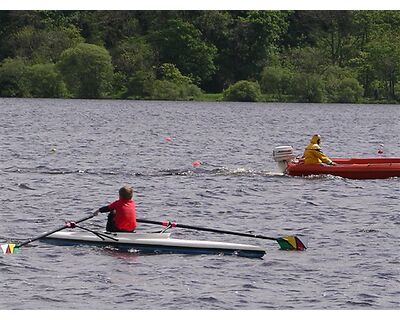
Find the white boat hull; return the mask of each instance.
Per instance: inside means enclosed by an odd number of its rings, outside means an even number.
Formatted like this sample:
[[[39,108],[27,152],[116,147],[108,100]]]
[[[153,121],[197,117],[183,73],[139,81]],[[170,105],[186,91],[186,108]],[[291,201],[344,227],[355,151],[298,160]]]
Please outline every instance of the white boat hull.
[[[262,247],[251,245],[234,243],[211,241],[174,239],[170,237],[170,233],[105,233],[105,235],[111,236],[119,241],[106,238],[102,239],[91,233],[86,233],[79,231],[60,231],[46,237],[42,240],[50,243],[67,245],[82,244],[106,246],[110,246],[125,250],[149,253],[175,253],[198,254],[225,254],[252,257],[262,257],[266,252]]]

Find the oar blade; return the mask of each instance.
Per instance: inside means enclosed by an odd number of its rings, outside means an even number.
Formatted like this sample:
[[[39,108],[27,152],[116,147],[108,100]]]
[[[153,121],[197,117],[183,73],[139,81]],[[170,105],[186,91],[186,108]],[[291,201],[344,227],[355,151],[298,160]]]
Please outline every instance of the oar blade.
[[[292,250],[303,251],[308,248],[307,247],[307,242],[305,238],[301,238],[297,236],[287,236],[279,238],[276,239],[278,243],[280,246],[281,250]]]
[[[4,254],[13,254],[19,252],[20,249],[19,248],[16,244],[12,243],[1,244],[1,248]]]
[[[52,234],[65,229],[68,228],[73,228],[77,225],[76,224],[87,220],[97,216],[97,212],[90,215],[75,222],[68,222],[63,226],[41,235],[30,239],[18,244],[10,243],[1,244],[0,246],[4,254],[11,254],[19,252],[21,247],[26,245],[32,242],[46,237]]]

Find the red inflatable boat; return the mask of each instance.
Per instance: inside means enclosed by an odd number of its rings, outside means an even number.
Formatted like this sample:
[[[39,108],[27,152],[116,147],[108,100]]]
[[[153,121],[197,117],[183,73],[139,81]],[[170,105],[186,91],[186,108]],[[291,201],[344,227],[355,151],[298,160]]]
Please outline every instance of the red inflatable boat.
[[[315,164],[304,164],[304,161],[300,159],[294,159],[293,154],[293,148],[289,146],[285,146],[275,148],[274,153],[274,157],[282,171],[289,175],[294,176],[325,175],[332,175],[352,179],[384,179],[394,177],[400,177],[400,158],[387,158],[383,157],[379,158],[332,158],[330,159],[336,163],[335,165]]]

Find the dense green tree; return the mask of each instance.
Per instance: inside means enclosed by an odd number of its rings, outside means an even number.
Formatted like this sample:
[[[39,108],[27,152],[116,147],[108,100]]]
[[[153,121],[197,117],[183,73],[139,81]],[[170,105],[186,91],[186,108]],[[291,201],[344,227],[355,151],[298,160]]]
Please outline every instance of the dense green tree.
[[[150,99],[153,93],[153,85],[156,78],[154,72],[148,71],[138,71],[133,74],[129,79],[127,83],[126,91],[123,93],[122,97],[129,98],[141,99],[145,98]]]
[[[277,95],[279,98],[283,95],[288,93],[290,91],[291,83],[293,76],[293,72],[289,69],[284,67],[278,66],[272,66],[270,67],[265,67],[261,75],[260,85],[263,92],[265,93]]]
[[[221,69],[226,75],[225,86],[242,79],[259,79],[260,71],[264,66],[268,64],[270,57],[275,54],[278,48],[278,44],[282,36],[286,32],[288,24],[287,21],[288,12],[278,11],[245,11],[232,14],[233,20],[227,22],[227,30],[224,30],[226,37],[222,43],[218,48],[219,52],[219,60],[221,63]]]
[[[227,101],[255,102],[260,101],[261,99],[261,91],[260,86],[258,82],[243,80],[241,80],[230,86],[223,92],[223,99]]]
[[[82,34],[88,42],[110,49],[116,46],[118,42],[127,38],[140,34],[141,28],[137,19],[135,11],[122,11],[114,10],[112,11],[81,11],[75,12],[75,22],[78,28],[81,30]]]
[[[201,94],[201,90],[195,85],[189,77],[182,75],[178,68],[175,65],[166,63],[161,65],[156,75],[145,71],[136,72],[130,79],[128,84],[128,88],[124,96],[129,98],[144,99],[171,100],[187,100],[195,98]]]
[[[62,81],[61,76],[57,71],[54,64],[37,64],[30,67],[29,70],[30,92],[32,97],[42,98],[61,97],[67,97],[67,90],[64,82]]]
[[[58,67],[67,85],[68,90],[72,93],[74,97],[81,98],[99,98],[104,97],[110,93],[113,77],[113,67],[111,61],[111,57],[107,50],[96,45],[90,44],[79,44],[77,47],[65,50],[61,55]]]
[[[152,90],[152,94],[151,98],[157,100],[180,100],[180,94],[179,85],[170,81],[164,80],[156,80],[153,84]]]
[[[131,37],[122,41],[111,51],[113,59],[113,64],[115,67],[116,71],[120,71],[128,76],[133,74],[138,71],[142,71],[151,70],[154,65],[156,61],[155,54],[152,48],[148,42],[142,37]]]
[[[341,80],[338,87],[336,98],[337,99],[332,102],[349,103],[355,103],[359,102],[362,96],[363,92],[363,88],[355,78],[346,78],[342,80]]]
[[[355,30],[353,11],[319,11],[315,12],[316,19],[320,21],[321,26],[318,31],[317,36],[318,37],[317,44],[321,49],[325,50],[330,59],[333,64],[337,64],[342,67],[351,56],[351,49],[354,45],[352,36]]]
[[[365,45],[369,42],[375,31],[379,26],[381,24],[382,20],[381,14],[376,11],[354,11],[353,15],[356,32],[355,31],[356,42],[360,50],[364,49]]]
[[[340,67],[336,65],[332,65],[327,67],[326,67],[322,74],[322,78],[324,82],[324,86],[326,95],[328,101],[336,102],[340,102],[338,96],[340,89],[343,80],[348,79],[354,78],[352,73],[350,69]]]
[[[118,72],[114,72],[113,76],[112,85],[112,92],[110,96],[110,97],[115,99],[122,98],[126,98],[127,89],[128,85],[128,80],[126,75],[122,73],[117,71]]]
[[[200,31],[204,38],[205,38],[216,46],[220,51],[227,43],[228,39],[228,35],[230,28],[234,23],[234,18],[230,12],[224,11],[211,10],[209,11],[200,11],[196,12],[197,14],[192,17],[193,25]]]
[[[61,52],[68,48],[76,46],[79,43],[84,41],[76,27],[72,26],[57,28],[50,30],[36,29],[32,26],[24,26],[11,35],[7,43],[12,55],[26,58],[34,62],[55,62],[59,59]]]
[[[363,99],[377,99],[381,102],[400,99],[399,90],[400,54],[396,44],[400,42],[400,11],[355,11],[351,10],[321,11],[304,10],[300,11],[199,10],[139,11],[63,11],[43,10],[29,11],[20,10],[16,11],[0,11],[0,94],[4,96],[62,96],[62,86],[57,77],[60,71],[72,97],[104,97],[149,99],[162,98],[190,99],[200,92],[199,86],[207,92],[220,92],[240,80],[258,81],[263,91],[275,100],[345,102],[359,101],[359,91],[363,88]],[[56,89],[47,84],[53,83],[61,85]]]
[[[292,84],[291,93],[294,97],[295,101],[302,102],[320,103],[326,101],[326,96],[325,91],[324,82],[321,76],[316,74],[299,73],[294,76]]]
[[[191,100],[200,95],[200,89],[196,86],[192,84],[179,84],[175,82],[166,80],[155,80],[153,86],[153,90],[151,98],[157,100]]]
[[[193,26],[190,22],[186,22],[179,19],[174,19],[167,22],[163,29],[155,31],[149,35],[149,40],[159,55],[160,63],[172,63],[176,65],[183,74],[189,76],[197,83],[207,80],[215,73],[216,69],[214,62],[217,51],[214,45],[208,43],[202,39],[200,31]]]
[[[188,77],[181,74],[180,70],[173,64],[166,63],[160,66],[158,73],[159,80],[156,80],[152,89],[152,99],[171,100],[186,100],[195,98],[201,94],[201,90],[194,84],[192,82],[191,78]]]
[[[366,48],[366,63],[371,67],[373,78],[381,82],[384,86],[379,89],[382,89],[388,99],[395,99],[395,84],[399,81],[400,73],[400,49],[398,45],[400,38],[397,34],[386,34],[379,37],[379,38],[369,43]]]
[[[144,83],[154,79],[154,69],[156,61],[154,52],[152,48],[143,37],[130,37],[118,43],[118,44],[115,48],[111,50],[113,64],[115,68],[114,87],[119,93],[119,96],[123,97],[132,96],[147,96],[149,92],[144,88],[149,86]]]
[[[232,57],[235,56],[233,45],[231,43],[234,39],[235,33],[231,31],[235,24],[235,16],[226,11],[212,11],[200,11],[193,19],[193,23],[200,31],[205,38],[216,47],[217,53],[214,61],[217,68],[216,72],[212,76],[209,81],[204,81],[202,84],[203,88],[212,92],[220,92],[238,79],[236,75],[237,65],[231,61]]]
[[[79,44],[85,42],[79,31],[75,26],[69,25],[69,26],[57,28],[52,30],[47,30],[39,33],[41,37],[41,43],[34,55],[36,61],[52,62],[54,63],[58,61],[62,52],[68,48],[72,48]]]
[[[182,75],[180,71],[174,64],[168,63],[164,63],[159,67],[158,76],[163,80],[171,81],[176,83],[179,84],[183,84],[187,83],[188,84],[192,83],[192,79],[189,77]]]
[[[32,26],[28,25],[16,30],[10,37],[7,44],[13,56],[17,57],[23,57],[31,59],[40,42],[39,40],[39,36],[36,31],[36,29]]]
[[[191,12],[193,12],[193,15],[197,16],[195,15],[200,11],[194,11],[187,12],[188,11],[166,10],[148,10],[144,11],[134,11],[133,13],[134,17],[138,20],[143,34],[149,34],[153,32],[161,29],[168,24],[168,21],[175,19],[192,20],[188,17]]]
[[[321,50],[315,47],[304,47],[302,48],[294,48],[287,51],[283,59],[285,62],[285,64],[292,66],[293,69],[300,73],[319,73],[326,68],[329,64],[325,53]]]
[[[308,11],[299,10],[290,12],[288,16],[288,29],[286,33],[282,35],[282,38],[280,44],[285,48],[308,47],[308,46],[315,47],[317,39],[314,32],[320,28],[320,21],[315,18],[315,11],[306,10]]]
[[[23,59],[19,58],[12,59],[8,58],[3,60],[0,66],[0,96],[7,97],[30,97],[30,85],[28,76],[29,72],[29,67]]]

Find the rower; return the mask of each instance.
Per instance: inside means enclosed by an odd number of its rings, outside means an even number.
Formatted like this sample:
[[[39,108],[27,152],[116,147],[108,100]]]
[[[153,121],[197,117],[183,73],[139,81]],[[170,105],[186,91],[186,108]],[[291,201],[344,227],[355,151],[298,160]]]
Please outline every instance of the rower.
[[[119,199],[115,201],[110,204],[100,208],[93,213],[97,215],[100,211],[102,213],[106,212],[110,212],[108,215],[108,219],[106,227],[106,231],[113,232],[133,232],[136,228],[137,225],[136,220],[136,214],[135,203],[133,199],[133,188],[129,186],[125,186],[119,189]]]

